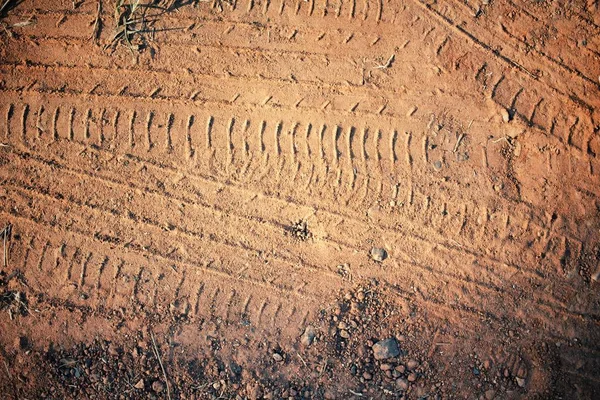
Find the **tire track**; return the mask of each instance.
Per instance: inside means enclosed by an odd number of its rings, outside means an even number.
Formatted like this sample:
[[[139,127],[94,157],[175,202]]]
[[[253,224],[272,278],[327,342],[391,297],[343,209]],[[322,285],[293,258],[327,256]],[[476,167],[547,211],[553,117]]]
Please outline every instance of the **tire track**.
[[[513,236],[522,236],[525,232],[531,231],[533,235],[534,233],[535,232],[531,230],[536,226],[531,224],[532,220],[532,216],[528,210],[525,214],[525,217],[529,222],[526,223],[527,229],[524,230],[519,227],[523,224],[523,220],[522,220],[516,216],[514,211],[511,213],[513,214],[511,218],[506,217],[502,217],[502,214],[498,215],[500,218],[495,217],[495,218],[486,217],[485,222],[487,225],[491,221],[500,221],[500,226],[505,233],[501,236],[505,236],[509,234]],[[442,213],[438,213],[431,205],[431,200],[428,200],[426,196],[425,199],[427,202],[427,209],[421,211],[442,215],[445,211],[446,216],[448,213],[448,204],[450,204],[447,200],[436,204],[439,204],[435,207],[440,207]],[[179,139],[177,139],[178,144],[176,153],[178,154],[181,153],[186,161],[187,159],[186,153],[187,155],[186,149],[190,144],[185,140],[181,140],[183,135],[178,135]],[[145,160],[145,162],[153,162],[158,164],[156,165],[164,165],[164,163],[158,159],[154,157],[148,158],[148,152],[144,149],[140,154],[141,159]],[[550,239],[549,232],[543,236],[544,242],[540,243],[542,248],[546,248],[545,242]],[[123,148],[121,144],[110,144],[107,142],[107,147]],[[465,223],[462,217],[463,222],[460,222],[460,225],[457,224],[457,228],[459,226],[464,230]],[[379,218],[381,222],[380,223],[386,224],[385,221],[384,214]],[[496,229],[488,229],[486,230],[495,236]],[[124,154],[131,154],[131,147],[128,151],[126,148]],[[474,226],[481,226],[481,224],[476,221],[472,221],[477,225]],[[475,215],[480,215],[480,213],[475,209]],[[411,192],[413,197],[420,194],[415,194],[415,192]],[[441,218],[439,223],[443,223],[445,219]],[[484,215],[488,215],[491,213],[487,210]],[[547,228],[542,226],[543,231],[547,231]],[[187,121],[189,118],[183,118],[182,121]],[[82,144],[89,146],[84,140]],[[319,203],[315,203],[315,206],[320,207]],[[470,220],[472,218],[467,218],[467,225]],[[390,187],[390,190],[395,190],[395,187]],[[432,218],[426,218],[426,221],[430,221]],[[90,140],[95,141],[94,138],[90,138]],[[506,243],[500,245],[505,247]],[[97,129],[97,131],[102,131],[102,129]],[[461,220],[460,216],[458,216],[458,220]],[[355,173],[349,171],[350,175],[351,174]],[[173,167],[177,169],[182,167]],[[388,226],[394,226],[393,222],[392,224]],[[35,133],[34,138],[36,137],[37,133]],[[106,115],[111,113],[103,113]],[[145,125],[142,129],[146,129]],[[473,217],[474,220],[478,217]],[[136,157],[135,153],[132,154]],[[446,241],[445,238],[442,242]],[[9,124],[6,126],[10,126],[10,122]],[[58,122],[57,125],[61,125]],[[368,185],[368,181],[365,183]],[[415,219],[414,215],[412,219]],[[211,152],[211,157],[213,154]],[[536,234],[533,236],[538,236]],[[35,132],[35,128],[33,131]],[[122,137],[123,135],[119,135]]]
[[[231,285],[221,276],[214,278],[209,274],[201,273],[195,268],[178,271],[174,266],[157,259],[150,258],[139,267],[140,260],[125,254],[114,255],[111,246],[79,238],[77,234],[67,232],[59,233],[53,228],[47,229],[35,224],[26,223],[18,225],[20,235],[14,248],[14,258],[23,260],[20,269],[33,287],[34,293],[43,293],[46,300],[66,304],[70,307],[90,308],[102,315],[121,309],[127,314],[142,311],[152,314],[159,314],[166,311],[175,318],[183,318],[189,322],[197,321],[209,316],[206,309],[190,306],[208,303],[214,296],[209,295],[207,288],[227,288]],[[271,328],[260,324],[260,316],[251,304],[244,305],[232,298],[229,302],[215,302],[214,312],[228,323],[266,330]],[[295,309],[295,303],[270,291],[258,293],[253,292],[253,296],[261,298],[265,305],[273,304],[282,310]],[[300,316],[288,310],[289,320],[275,321],[277,328],[285,332],[287,324],[300,322]],[[56,274],[69,265],[73,267],[72,278],[64,281]],[[302,303],[306,312],[313,312],[312,303],[304,298]],[[42,267],[42,273],[34,270],[34,263]],[[152,275],[150,264],[155,264],[157,272]],[[246,315],[244,322],[239,318],[242,314]],[[80,281],[82,274],[88,281]],[[244,293],[243,287],[236,283],[234,287],[241,287]],[[241,293],[231,289],[233,293]]]
[[[492,286],[479,280],[473,276],[465,278],[451,273],[444,273],[443,270],[447,268],[439,269],[432,269],[427,265],[435,265],[435,259],[441,259],[448,260],[457,258],[457,254],[444,254],[435,248],[420,248],[417,242],[412,242],[410,248],[418,248],[420,253],[432,253],[432,259],[424,262],[428,264],[423,264],[413,259],[409,259],[403,256],[406,264],[430,273],[437,279],[437,275],[446,280],[448,279],[456,281],[458,285],[460,285],[465,282],[471,282],[477,285],[482,290],[492,290],[488,295],[489,297],[495,293],[502,292],[504,290],[497,286],[492,285]],[[153,213],[148,214],[149,210],[150,210],[147,205],[140,205],[141,209],[147,211],[142,222],[145,224],[151,224],[152,226],[161,227],[165,225],[170,226],[166,228],[170,231],[178,232],[186,232],[186,228],[179,228],[173,225],[169,222],[164,222],[160,223],[154,222],[147,216]],[[90,204],[88,200],[78,200],[71,198],[68,200],[79,206],[89,207],[96,210],[99,206],[94,204]],[[52,198],[61,199],[65,196],[59,193],[53,194],[48,192],[49,189],[41,188],[36,190],[45,195],[51,195]],[[67,193],[78,192],[71,187],[65,176],[61,180],[63,185],[67,185],[63,190]],[[460,265],[465,265],[469,263],[466,261],[460,261],[450,270],[461,269]],[[92,202],[101,204],[108,202],[101,199],[97,199],[93,198]],[[135,222],[139,219],[130,211],[126,211]],[[198,218],[190,215],[186,215],[184,220],[190,219],[191,220],[198,220]],[[56,171],[53,173],[47,172],[41,173],[42,176],[48,176],[55,175]],[[355,265],[359,264],[360,261],[353,260],[348,259],[347,261]],[[106,192],[114,193],[120,190],[116,188],[114,189],[107,189]],[[288,244],[279,246],[280,247],[291,248],[295,247]],[[115,212],[110,209],[106,209],[105,212],[111,214],[115,214]],[[149,204],[156,204],[161,203],[160,201],[152,200]],[[366,269],[363,273],[360,268],[358,272],[362,274],[367,274],[369,273]],[[408,238],[396,239],[394,241],[401,240],[407,243]],[[95,184],[93,185],[101,191],[101,185]],[[268,208],[257,206],[257,209],[267,209]],[[192,235],[199,236],[200,234],[191,232]],[[343,260],[343,256],[340,255],[337,259]],[[460,290],[464,297],[465,289]],[[9,172],[8,173],[7,177],[14,175]],[[26,184],[22,183],[19,185],[27,187]],[[478,300],[473,300],[473,303],[477,304]],[[211,237],[216,234],[206,234]],[[53,163],[54,168],[58,166],[57,164]],[[74,181],[81,181],[77,177]],[[349,252],[346,248],[343,253]],[[303,265],[307,263],[302,260]],[[273,242],[273,238],[268,241]],[[5,178],[5,184],[7,179],[11,178]],[[89,178],[84,178],[85,180],[89,180]],[[356,246],[356,244],[348,244],[351,245]],[[502,282],[501,279],[496,282]],[[43,185],[43,181],[39,183]],[[478,274],[481,274],[481,269]],[[318,254],[316,259],[318,261]],[[207,192],[204,189],[203,192]],[[120,208],[123,208],[121,204]],[[235,237],[235,233],[234,235],[231,237]],[[447,285],[446,288],[448,290]]]

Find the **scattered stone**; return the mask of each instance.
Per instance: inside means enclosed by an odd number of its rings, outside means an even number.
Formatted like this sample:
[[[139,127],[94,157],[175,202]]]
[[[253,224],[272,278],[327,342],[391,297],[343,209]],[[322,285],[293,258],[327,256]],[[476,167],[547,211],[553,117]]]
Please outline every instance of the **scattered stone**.
[[[371,380],[372,378],[372,374],[369,374],[371,373],[365,371],[363,374],[363,378],[366,380]]]
[[[443,166],[441,161],[439,160],[438,160],[433,163],[434,169],[438,171],[442,169],[442,165]]]
[[[403,365],[399,365],[395,367],[396,368],[394,369],[400,373],[404,373],[405,371],[405,366]]]
[[[326,389],[324,394],[324,398],[327,400],[335,400],[336,398],[335,392],[331,389]]]
[[[392,365],[387,363],[385,363],[380,365],[380,369],[383,371],[387,371],[392,369]]]
[[[408,361],[406,367],[411,371],[417,368],[419,364],[416,360],[412,359]]]
[[[375,359],[380,360],[386,359],[398,356],[400,353],[400,351],[397,340],[393,338],[389,338],[375,343],[372,347],[374,354]]]
[[[164,385],[161,381],[157,380],[152,383],[152,390],[157,393],[161,393],[164,389]]]
[[[247,384],[246,389],[248,394],[248,398],[252,400],[256,400],[262,397],[263,395],[262,389],[261,389],[260,385],[256,384],[252,385],[253,384]]]
[[[348,339],[349,337],[350,336],[348,331],[344,329],[342,329],[341,331],[340,329],[339,336],[345,339]]]
[[[381,262],[385,260],[388,256],[387,252],[385,249],[381,248],[373,247],[370,252],[370,255],[373,260],[377,262]]]
[[[418,376],[414,373],[410,373],[407,378],[409,382],[413,382],[416,381],[417,377]]]
[[[134,385],[134,389],[135,388],[139,390],[145,389],[144,388],[145,386],[144,381],[145,380],[141,379]]]
[[[396,380],[396,384],[399,389],[405,391],[408,389],[409,384],[407,380],[403,378],[399,378]]]
[[[510,122],[511,118],[510,114],[508,110],[504,108],[503,107],[500,111],[501,116],[503,121],[506,123]]]
[[[304,331],[300,339],[302,345],[306,347],[310,346],[313,342],[316,336],[316,332],[313,326],[307,326]]]
[[[524,378],[516,377],[516,381],[519,387],[523,388],[525,385],[525,380]]]
[[[492,389],[485,391],[485,396],[486,400],[493,400],[496,394],[496,391]]]
[[[283,357],[282,355],[278,353],[274,353],[273,356],[274,361],[279,362],[283,361]]]
[[[108,347],[108,351],[107,349],[108,354],[114,357],[116,357],[119,355],[118,351],[116,347],[112,342]]]

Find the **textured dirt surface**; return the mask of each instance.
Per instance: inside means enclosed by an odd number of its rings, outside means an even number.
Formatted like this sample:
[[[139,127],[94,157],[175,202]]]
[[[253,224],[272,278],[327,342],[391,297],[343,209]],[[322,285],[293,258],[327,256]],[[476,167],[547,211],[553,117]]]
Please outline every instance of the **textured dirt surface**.
[[[0,281],[0,391],[15,398],[314,398],[319,399],[440,398],[596,398],[600,397],[600,4],[596,1],[261,0],[145,2],[129,16],[129,2],[115,8],[116,1],[33,0],[13,3],[0,12],[0,224],[3,253]],[[380,340],[399,349],[381,358]]]

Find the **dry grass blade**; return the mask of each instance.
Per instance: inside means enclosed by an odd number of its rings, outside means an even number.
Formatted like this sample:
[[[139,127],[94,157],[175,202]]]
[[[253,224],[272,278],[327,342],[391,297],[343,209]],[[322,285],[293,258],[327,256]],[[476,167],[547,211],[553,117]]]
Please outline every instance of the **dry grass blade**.
[[[98,40],[101,29],[101,23],[102,25],[101,19],[102,5],[101,0],[98,0],[97,9],[97,11],[93,25],[93,27],[91,39],[95,41],[97,41]]]
[[[12,224],[8,224],[1,232],[0,230],[0,236],[2,236],[3,244],[3,263],[4,267],[7,267],[8,263],[8,250],[6,245],[7,243],[10,239],[12,235]]]
[[[14,7],[15,4],[16,6],[16,2],[13,0],[5,0],[0,7],[0,15],[2,15],[5,11],[6,9],[7,11],[12,2]]]
[[[166,372],[164,367],[162,361],[158,347],[157,347],[155,338],[154,334],[151,330],[150,333],[153,346],[153,350],[158,361],[165,381],[167,392],[167,399],[171,400],[170,387]]]
[[[105,47],[114,49],[118,44],[122,44],[129,48],[134,58],[138,52],[147,47],[153,39],[155,32],[185,29],[183,27],[171,28],[161,28],[157,29],[154,24],[159,21],[162,16],[171,11],[183,5],[178,1],[151,1],[147,3],[141,3],[140,0],[116,0],[114,11],[115,27],[115,31],[113,36]]]

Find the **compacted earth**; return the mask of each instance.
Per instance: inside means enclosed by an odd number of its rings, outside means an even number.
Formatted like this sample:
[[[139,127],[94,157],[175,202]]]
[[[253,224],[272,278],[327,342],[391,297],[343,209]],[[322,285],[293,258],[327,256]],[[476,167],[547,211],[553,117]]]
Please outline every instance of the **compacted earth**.
[[[599,399],[600,391],[600,1],[587,0],[0,0],[0,394],[6,399]]]

